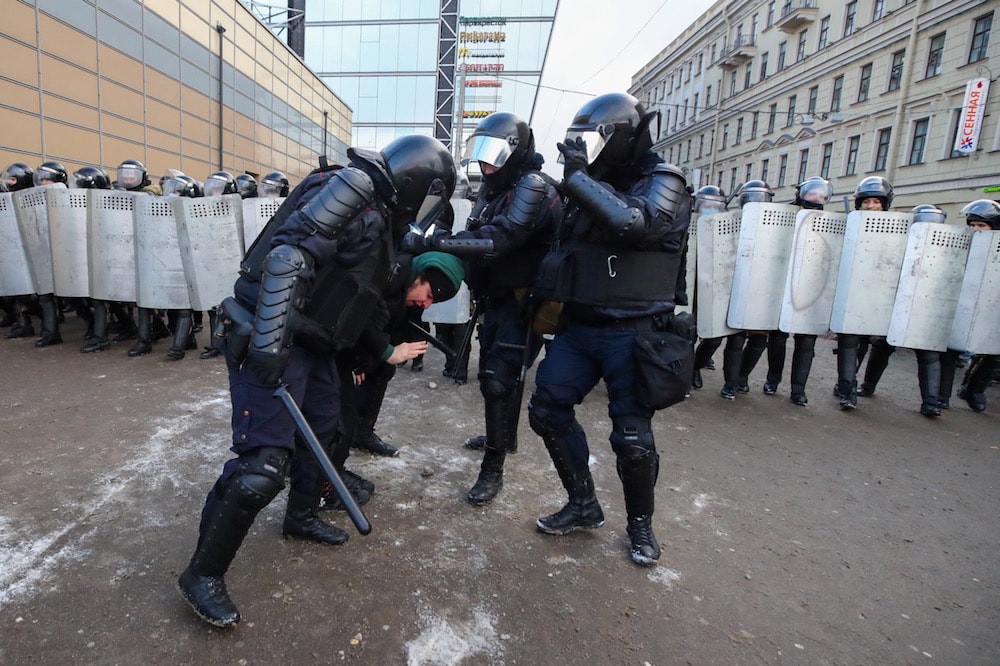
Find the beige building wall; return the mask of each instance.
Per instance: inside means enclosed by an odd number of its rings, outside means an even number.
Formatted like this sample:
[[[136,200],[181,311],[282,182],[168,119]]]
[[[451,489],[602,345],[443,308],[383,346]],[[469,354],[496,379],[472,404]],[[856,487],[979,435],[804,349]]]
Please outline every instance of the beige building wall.
[[[852,194],[857,182],[868,175],[888,177],[896,192],[893,208],[902,212],[922,203],[937,204],[948,213],[950,222],[964,223],[957,213],[965,203],[978,198],[1000,198],[992,189],[1000,185],[1000,40],[996,34],[997,2],[984,0],[858,0],[854,2],[827,0],[721,0],[633,77],[632,93],[649,107],[660,110],[664,119],[655,149],[667,159],[687,169],[691,183],[719,185],[728,193],[745,180],[764,178],[776,192],[775,202],[791,202],[799,176],[825,175],[833,184],[838,199]],[[967,156],[952,152],[968,80],[982,76],[993,80],[977,152]],[[974,30],[993,20],[985,52],[970,59]],[[860,94],[863,72],[870,66],[867,98]],[[879,163],[879,136],[887,137],[884,165]],[[944,35],[940,56],[933,55],[936,37]],[[839,105],[834,101],[838,78],[843,82]],[[936,73],[928,65],[937,57],[941,64]],[[925,132],[923,156],[917,149]],[[784,43],[784,67],[778,64]],[[847,28],[853,9],[853,30]],[[767,59],[766,77],[760,76]]]
[[[81,166],[102,165],[114,178],[114,170],[124,159],[140,159],[153,179],[175,168],[201,181],[216,170],[262,175],[275,169],[286,173],[293,184],[315,167],[323,150],[332,161],[345,162],[351,131],[351,110],[238,0],[5,0],[0,32],[0,169],[13,162],[24,162],[34,168],[47,159],[61,161],[70,172]]]

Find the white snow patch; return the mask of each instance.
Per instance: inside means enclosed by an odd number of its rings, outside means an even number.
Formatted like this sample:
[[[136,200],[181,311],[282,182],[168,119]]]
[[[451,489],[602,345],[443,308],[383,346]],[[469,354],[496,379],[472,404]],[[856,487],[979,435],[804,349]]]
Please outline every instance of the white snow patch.
[[[483,655],[490,661],[496,661],[500,651],[499,638],[494,625],[497,620],[492,614],[481,608],[475,608],[471,619],[454,621],[426,612],[421,614],[421,623],[424,627],[423,632],[416,638],[406,643],[408,666],[452,666],[457,665],[477,655]]]
[[[661,584],[668,590],[673,589],[673,583],[680,579],[680,573],[668,568],[660,566],[656,566],[651,569],[647,576],[650,581]]]

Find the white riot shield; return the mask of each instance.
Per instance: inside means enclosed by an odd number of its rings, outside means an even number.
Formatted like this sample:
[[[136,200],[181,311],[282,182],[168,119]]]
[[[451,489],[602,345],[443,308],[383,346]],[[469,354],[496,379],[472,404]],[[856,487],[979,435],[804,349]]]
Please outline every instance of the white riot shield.
[[[153,198],[150,194],[116,190],[88,189],[88,209],[87,248],[90,273],[90,295],[93,299],[112,301],[135,302],[137,281],[133,215],[134,203],[137,198]]]
[[[890,344],[912,349],[945,351],[948,345],[969,252],[972,230],[943,223],[914,223],[910,229],[899,282],[886,338]]]
[[[909,213],[870,211],[853,211],[848,216],[829,329],[836,333],[884,336],[888,330],[912,217]]]
[[[178,241],[192,309],[202,311],[212,309],[233,292],[233,285],[238,276],[243,250],[240,238],[242,229],[242,200],[237,193],[203,198],[171,198],[176,220]]]
[[[187,309],[191,307],[187,283],[182,262],[177,230],[178,226],[170,197],[137,197],[133,210],[137,277],[137,305],[146,308]]]
[[[46,198],[45,193],[47,189],[64,189],[65,185],[59,183],[23,189],[13,193],[14,208],[28,260],[28,264],[37,294],[54,294],[54,279]]]
[[[0,296],[22,296],[37,293],[28,263],[28,259],[17,220],[12,194],[3,191],[0,195]]]
[[[251,246],[266,224],[275,214],[286,198],[270,198],[254,197],[243,200],[242,205],[242,237],[244,253]]]
[[[697,234],[699,241],[697,246],[696,303],[697,332],[699,336],[706,339],[722,337],[737,332],[726,324],[731,294],[741,222],[741,212],[737,210],[700,216],[697,222]]]
[[[87,245],[87,194],[90,189],[74,189],[50,188],[45,192],[47,207],[55,294],[64,297],[89,297],[90,293]]]
[[[460,324],[467,322],[471,315],[471,295],[468,286],[463,282],[456,296],[449,300],[433,304],[423,312],[422,320],[429,323]],[[457,231],[464,230],[472,208],[472,202],[466,199],[452,199],[450,203],[454,212],[454,222],[452,230]]]
[[[753,202],[743,206],[739,242],[727,323],[734,328],[748,330],[775,330],[778,326],[782,300],[791,253],[796,217],[800,209],[792,205]]]
[[[779,330],[794,334],[822,335],[828,332],[845,233],[847,214],[814,210],[801,210],[797,215],[790,262],[778,324]]]
[[[951,349],[996,355],[1000,354],[1000,231],[976,231],[971,238],[969,253],[952,327],[949,345]]]
[[[697,220],[701,214],[692,213],[688,231],[685,272],[685,278],[686,292],[688,299],[688,305],[675,305],[675,312],[693,312],[696,295],[697,255]]]

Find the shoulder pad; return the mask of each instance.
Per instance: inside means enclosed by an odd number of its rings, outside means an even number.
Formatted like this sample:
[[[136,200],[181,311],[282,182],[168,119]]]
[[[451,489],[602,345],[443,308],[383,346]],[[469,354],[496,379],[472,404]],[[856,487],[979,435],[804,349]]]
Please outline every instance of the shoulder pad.
[[[513,192],[507,216],[512,223],[519,226],[532,228],[537,225],[540,213],[550,193],[550,187],[543,177],[537,172],[529,172],[519,179]]]
[[[350,166],[334,172],[322,189],[303,207],[302,212],[307,224],[318,233],[329,239],[338,237],[350,221],[372,204],[375,198],[375,187],[370,177],[362,170]]]
[[[679,177],[684,180],[686,185],[686,177],[682,169],[675,165],[664,162],[661,162],[655,166],[652,172],[653,176],[668,174]]]

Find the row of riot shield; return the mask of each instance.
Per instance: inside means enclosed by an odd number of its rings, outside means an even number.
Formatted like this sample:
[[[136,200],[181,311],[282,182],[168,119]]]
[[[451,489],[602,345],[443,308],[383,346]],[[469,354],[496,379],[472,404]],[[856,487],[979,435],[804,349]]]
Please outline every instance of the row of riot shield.
[[[742,330],[779,330],[790,333],[821,335],[829,332],[886,337],[890,344],[908,348],[944,351],[949,348],[987,354],[1000,354],[1000,247],[1000,232],[985,232],[943,223],[914,223],[910,213],[854,211],[850,214],[802,209],[788,205],[750,202],[740,211],[729,211],[697,217],[689,243],[689,288],[694,284],[698,332],[702,338],[718,338]]]
[[[199,198],[157,197],[150,194],[116,190],[70,189],[60,183],[0,194],[0,297],[52,293],[61,297],[87,297],[99,300],[134,302],[145,308],[208,310],[230,295],[245,250],[280,206],[282,199],[241,199],[238,194]]]

